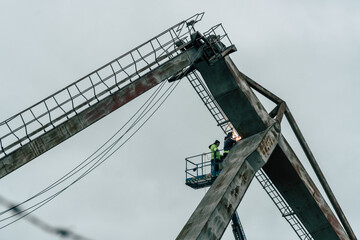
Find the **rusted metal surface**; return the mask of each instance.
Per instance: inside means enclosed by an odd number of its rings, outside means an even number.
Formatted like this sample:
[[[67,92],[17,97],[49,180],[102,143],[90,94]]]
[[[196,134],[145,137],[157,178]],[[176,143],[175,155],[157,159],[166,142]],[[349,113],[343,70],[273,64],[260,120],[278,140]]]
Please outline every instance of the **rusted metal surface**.
[[[194,212],[176,239],[202,239],[206,240],[213,239],[220,239],[253,178],[256,171],[262,167],[266,163],[277,144],[279,134],[278,127],[272,126],[264,131],[237,143],[231,150],[229,154],[224,161],[223,165],[223,169]]]
[[[268,114],[246,82],[242,77],[242,75],[228,55],[223,58],[210,64],[207,61],[203,61],[196,64],[196,68],[201,74],[210,91],[219,105],[239,134],[244,138],[252,135],[264,130],[275,122]]]
[[[46,98],[4,121],[0,122],[0,159],[30,142],[42,134],[49,131],[75,115],[79,112],[105,98],[114,92],[123,88],[137,79],[143,77],[157,67],[172,59],[184,51],[185,46],[189,45],[188,49],[192,40],[189,35],[192,33],[194,24],[202,19],[204,13],[199,13],[171,27],[149,40],[106,64]],[[184,44],[180,46],[176,45],[180,40]]]
[[[218,104],[238,133],[245,138],[263,130],[275,122],[281,123],[284,113],[289,120],[288,109],[285,102],[275,95],[255,82],[239,71],[231,60],[228,55],[222,59],[210,63],[205,61],[196,64],[196,68],[200,72],[210,91]],[[337,220],[332,218],[326,219],[324,214],[327,214],[327,208],[322,209],[316,206],[316,199],[309,195],[308,198],[303,199],[304,203],[312,203],[312,205],[318,211],[305,211],[307,216],[298,216],[301,220],[307,222],[306,218],[316,221],[316,216],[321,216],[324,218],[318,223],[329,228],[341,226]],[[321,235],[322,229],[314,224],[304,224],[313,235],[314,233],[317,239],[328,239],[325,237],[332,237],[330,239],[346,239],[343,234],[338,234],[338,230],[334,230],[322,231],[327,234]],[[251,88],[256,90],[272,101],[278,105],[269,115],[253,92]],[[313,157],[301,134],[298,138],[304,149],[310,161]],[[296,206],[302,197],[300,194],[297,198],[287,198],[289,204]],[[278,188],[283,188],[287,183],[286,177],[281,181],[275,181]],[[300,130],[294,124],[292,127],[295,133]],[[295,179],[298,177],[296,172],[292,177]],[[302,210],[295,213],[303,214]],[[331,223],[328,221],[335,221],[338,223]],[[285,162],[289,161],[284,156]],[[274,170],[281,176],[278,170]],[[276,180],[276,176],[272,175],[272,177]],[[347,223],[342,221],[345,227]],[[289,119],[290,124],[293,120]],[[328,198],[332,198],[331,194]]]
[[[244,74],[240,72],[240,75],[241,73],[243,79],[254,89],[270,100],[277,104],[281,104],[283,101],[283,100],[256,82],[249,77]]]
[[[234,128],[230,122],[226,115],[218,105],[211,93],[209,91],[201,77],[196,71],[194,71],[187,75],[187,78],[203,102],[206,107],[210,112],[213,117],[217,123],[217,126],[221,127],[224,133],[227,134],[234,131]]]
[[[308,159],[318,178],[331,203],[340,220],[351,240],[355,240],[357,239],[338,202],[329,185],[318,164],[302,134],[298,126],[289,109],[287,108],[285,113],[290,125],[294,132],[300,144]]]
[[[286,103],[284,102],[282,102],[279,107],[279,109],[275,117],[276,121],[279,121],[277,122],[281,123],[282,119],[287,108]]]
[[[199,57],[199,53],[194,48],[176,57],[150,72],[126,87],[114,93],[76,115],[72,118],[40,136],[32,141],[24,145],[20,148],[1,159],[0,164],[0,178],[1,178],[18,168],[55,146],[107,115],[164,80],[172,76],[184,68],[189,66]]]
[[[325,177],[322,172],[317,162],[305,140],[295,120],[285,102],[265,88],[260,85],[245,75],[241,73],[243,75],[242,78],[246,80],[249,85],[254,89],[267,98],[277,104],[276,108],[275,108],[269,113],[270,117],[275,118],[279,122],[281,122],[284,113],[302,148],[317,176],[334,209],[351,240],[357,239],[338,202],[330,187],[327,182]]]
[[[263,168],[266,173],[289,204],[314,239],[319,240],[326,240],[339,239],[344,240],[349,238],[329,207],[314,183],[297,157],[283,136],[280,136],[278,146],[274,151],[268,162]]]

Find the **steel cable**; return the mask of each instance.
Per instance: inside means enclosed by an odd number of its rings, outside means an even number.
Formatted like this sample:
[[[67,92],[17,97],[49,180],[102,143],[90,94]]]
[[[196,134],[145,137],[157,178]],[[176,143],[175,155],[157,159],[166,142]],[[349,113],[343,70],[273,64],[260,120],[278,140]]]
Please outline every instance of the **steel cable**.
[[[18,215],[22,215],[21,216],[7,224],[0,227],[2,229],[12,224],[33,212],[44,205],[52,200],[71,186],[80,180],[99,166],[121,148],[125,143],[129,141],[132,136],[134,136],[155,113],[175,89],[179,83],[179,80],[176,84],[172,84],[148,110],[146,110],[150,105],[160,91],[164,84],[163,84],[157,89],[156,94],[154,92],[155,97],[151,96],[152,98],[141,114],[135,121],[127,130],[124,134],[120,136],[117,140],[104,150],[91,161],[84,166],[74,172],[75,169],[82,165],[88,159],[95,154],[121,131],[124,127],[130,120],[115,134],[104,144],[89,157],[74,169],[57,181],[42,191],[32,197],[13,207],[5,211],[0,214],[1,215],[41,195],[63,182],[78,172],[97,158],[100,156],[102,156],[90,167],[80,176],[68,185],[62,189],[55,193],[49,197],[11,216],[1,219],[0,222],[7,220]],[[172,89],[163,100],[144,122],[119,146],[112,152],[107,156],[106,156],[127,133],[147,114],[148,114],[153,107],[160,101],[173,85],[176,85]],[[132,118],[136,115],[135,113]],[[140,111],[138,109],[137,113]],[[142,107],[146,105],[144,104]],[[69,173],[73,172],[72,174]]]
[[[145,102],[132,116],[118,131],[114,134],[101,146],[98,149],[82,162],[74,168],[69,172],[59,179],[41,191],[33,196],[22,202],[12,207],[16,208],[45,193],[53,188],[71,177],[88,165],[89,163],[93,161],[101,154],[107,150],[104,150],[92,160],[88,163],[85,163],[98,152],[116,136],[134,117],[139,113],[142,108],[148,104],[148,106],[144,108],[146,109],[153,100],[157,95],[164,85],[164,81]],[[7,210],[0,212],[0,216],[7,212],[12,210],[12,208],[7,209]],[[138,121],[139,117],[144,113],[144,109],[140,115],[135,122]],[[129,129],[130,129],[134,126],[134,122],[130,127]],[[122,138],[123,136],[119,137]],[[109,148],[108,146],[107,149]],[[1,219],[0,222],[2,221]]]

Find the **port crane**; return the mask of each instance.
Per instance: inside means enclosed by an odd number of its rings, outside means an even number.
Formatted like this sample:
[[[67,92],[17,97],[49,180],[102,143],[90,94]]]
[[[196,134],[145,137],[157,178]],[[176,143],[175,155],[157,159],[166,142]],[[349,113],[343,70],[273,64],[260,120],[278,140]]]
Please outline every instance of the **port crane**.
[[[186,168],[186,184],[194,189],[211,186],[176,239],[220,239],[229,223],[233,219],[235,238],[240,239],[235,232],[239,224],[236,210],[253,179],[257,179],[294,230],[300,239],[357,239],[330,188],[285,101],[275,95],[238,70],[229,55],[236,51],[221,23],[202,33],[195,29],[195,24],[202,20],[204,13],[199,13],[177,24],[144,43],[28,108],[0,123],[0,178],[4,177],[122,106],[163,81],[173,82],[186,77],[194,88],[224,133],[234,131],[244,139],[233,147],[223,163],[223,169],[215,178],[198,170],[205,170],[206,162],[195,163],[187,158],[187,163],[196,165],[196,174],[190,175],[190,170]],[[281,133],[281,123],[284,115],[289,123],[313,168],[336,213],[334,214],[287,141]],[[269,114],[254,93],[256,91],[277,105]]]

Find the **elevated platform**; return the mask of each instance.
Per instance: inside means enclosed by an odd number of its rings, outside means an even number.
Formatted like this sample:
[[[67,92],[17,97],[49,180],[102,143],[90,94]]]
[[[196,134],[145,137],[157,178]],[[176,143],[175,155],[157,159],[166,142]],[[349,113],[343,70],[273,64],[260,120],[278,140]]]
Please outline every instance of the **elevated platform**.
[[[189,157],[185,159],[186,165],[186,171],[185,169],[186,176],[186,180],[185,184],[194,189],[198,189],[211,186],[214,181],[215,181],[217,176],[219,175],[221,171],[217,171],[217,172],[212,171],[211,160],[210,155],[212,154],[209,152],[210,153],[205,153]]]

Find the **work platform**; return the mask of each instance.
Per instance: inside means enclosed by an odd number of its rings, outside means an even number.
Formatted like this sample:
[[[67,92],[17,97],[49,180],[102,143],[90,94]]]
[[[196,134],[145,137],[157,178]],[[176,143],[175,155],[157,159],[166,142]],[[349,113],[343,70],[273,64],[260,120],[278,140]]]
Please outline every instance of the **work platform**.
[[[176,239],[220,239],[231,219],[236,222],[235,216],[236,210],[253,178],[257,178],[301,240],[353,240],[357,239],[340,207],[285,101],[281,99],[242,73],[228,55],[237,50],[220,23],[202,34],[194,29],[194,24],[202,19],[204,12],[184,20],[146,42],[124,54],[34,105],[0,123],[0,179],[76,134],[152,88],[165,81],[173,82],[187,77],[201,99],[225,134],[236,131],[243,139],[234,146],[222,164],[222,170],[217,172],[212,171],[211,161],[208,153],[186,159],[186,184],[195,189],[211,186]],[[330,201],[340,221],[336,217],[287,141],[281,131],[281,123],[284,115],[288,122]],[[269,112],[264,107],[253,90],[275,103],[276,107]],[[299,231],[300,224],[304,230]],[[298,217],[295,223],[293,216]]]
[[[189,157],[185,159],[186,167],[185,174],[186,172],[186,185],[194,189],[198,189],[211,186],[214,181],[215,181],[216,177],[220,174],[221,170],[217,171],[216,172],[212,171],[211,157],[211,153],[209,151],[208,153],[204,153],[197,155]]]
[[[220,174],[222,170],[222,162],[218,163],[220,170],[215,172],[215,163],[211,161],[211,152],[207,152],[209,153],[204,153],[186,158],[185,160],[186,164],[186,185],[194,189],[200,189],[206,187],[210,187],[215,181]],[[231,219],[232,223],[231,225],[235,240],[245,240],[247,239],[238,214],[236,210],[235,210],[233,215]]]

